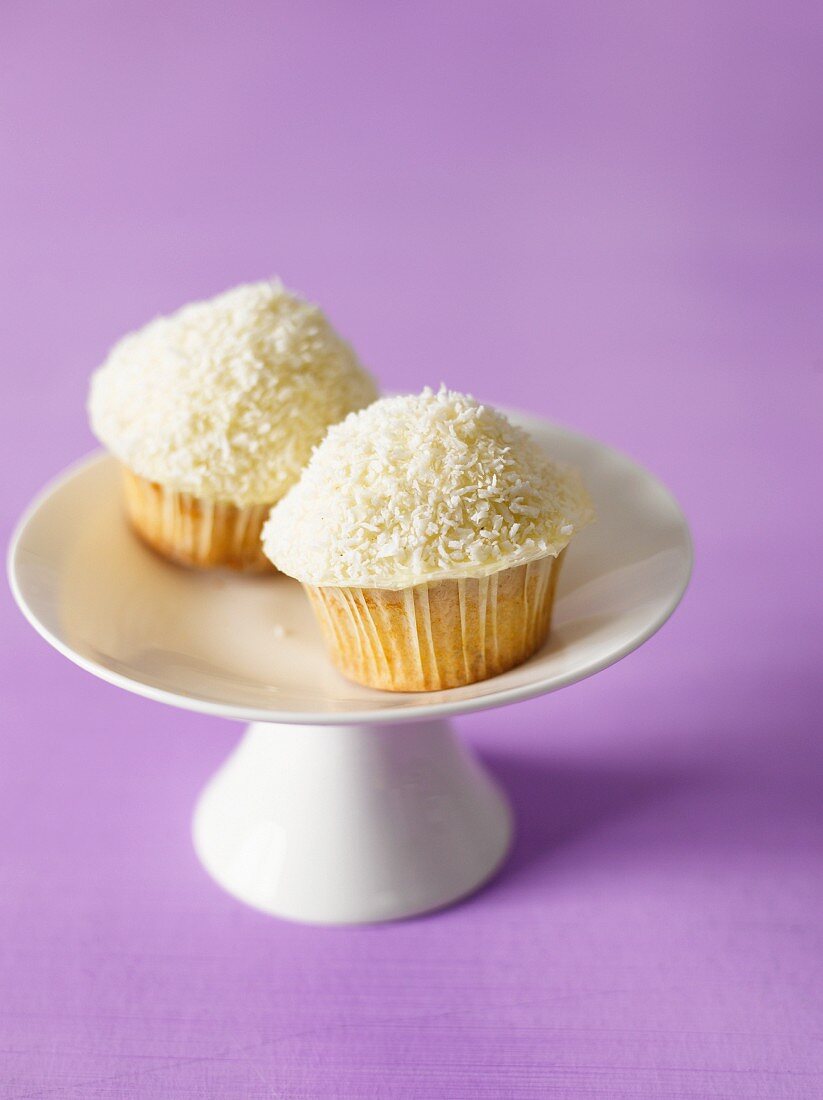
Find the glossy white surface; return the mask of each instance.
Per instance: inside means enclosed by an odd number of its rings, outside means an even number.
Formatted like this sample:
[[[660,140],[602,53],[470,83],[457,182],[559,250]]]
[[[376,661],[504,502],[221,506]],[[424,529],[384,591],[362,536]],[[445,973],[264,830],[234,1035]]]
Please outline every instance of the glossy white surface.
[[[160,702],[253,722],[244,740],[205,790],[195,814],[194,843],[206,868],[224,888],[253,906],[284,917],[327,924],[395,919],[439,907],[470,892],[494,872],[510,843],[511,823],[505,800],[478,765],[454,739],[442,718],[546,693],[590,675],[633,651],[661,626],[676,607],[688,582],[692,555],[687,523],[663,486],[623,455],[539,420],[514,415],[555,456],[580,466],[597,507],[598,521],[573,541],[561,573],[551,638],[534,659],[502,676],[463,688],[428,694],[386,694],[347,683],[329,664],[302,588],[287,577],[253,578],[189,572],[160,560],[137,541],[123,519],[116,462],[102,454],[85,459],[45,489],[17,528],[9,553],[9,577],[15,597],[32,625],[64,655],[101,678]]]
[[[622,454],[541,421],[515,416],[555,457],[575,462],[583,471],[597,508],[598,520],[572,541],[560,579],[552,633],[545,647],[526,664],[494,679],[444,692],[420,694],[386,694],[348,683],[329,664],[302,588],[288,577],[252,578],[189,572],[158,559],[135,539],[123,520],[116,462],[102,454],[83,461],[46,489],[20,524],[10,551],[9,574],[17,600],[34,627],[71,660],[119,686],[175,705],[244,720],[318,724],[420,720],[495,706],[551,691],[592,674],[631,652],[664,623],[684,592],[692,563],[687,525],[675,502],[661,484]]]
[[[253,723],[239,746],[204,791],[194,817],[193,835],[196,849],[207,870],[226,890],[253,906],[281,917],[319,923],[373,922],[404,917],[438,908],[474,890],[496,870],[505,854],[511,838],[511,818],[506,801],[483,770],[452,734],[446,721],[387,727],[361,726],[317,727]]]

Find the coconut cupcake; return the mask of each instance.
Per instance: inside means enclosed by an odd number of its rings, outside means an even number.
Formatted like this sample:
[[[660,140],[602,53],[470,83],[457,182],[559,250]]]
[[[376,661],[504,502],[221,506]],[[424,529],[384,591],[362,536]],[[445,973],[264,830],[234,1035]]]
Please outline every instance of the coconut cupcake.
[[[127,514],[140,537],[165,557],[193,567],[221,566],[251,571],[272,568],[261,550],[260,532],[272,506],[295,484],[313,449],[330,426],[377,397],[374,382],[319,309],[284,288],[278,280],[240,286],[210,300],[189,305],[121,339],[92,379],[88,409],[94,434],[122,463]]]
[[[298,482],[272,512],[263,534],[265,552],[277,568],[304,583],[333,661],[346,677],[368,686],[395,691],[426,691],[460,686],[496,675],[528,659],[541,645],[548,634],[559,569],[569,541],[593,517],[589,499],[576,472],[551,462],[540,447],[496,410],[441,387],[440,391],[380,400],[328,430]]]

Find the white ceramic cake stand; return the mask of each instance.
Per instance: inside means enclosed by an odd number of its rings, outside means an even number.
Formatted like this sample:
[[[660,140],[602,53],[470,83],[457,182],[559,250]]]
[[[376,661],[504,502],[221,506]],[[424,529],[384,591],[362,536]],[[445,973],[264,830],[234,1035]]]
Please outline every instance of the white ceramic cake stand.
[[[14,595],[30,623],[63,655],[103,679],[154,700],[251,723],[241,743],[203,791],[193,818],[194,845],[206,869],[229,893],[272,915],[318,923],[370,922],[405,917],[440,907],[473,891],[493,874],[508,850],[512,827],[508,803],[498,787],[452,733],[447,718],[547,693],[601,670],[636,649],[668,619],[688,584],[692,555],[687,523],[666,489],[632,461],[605,446],[538,420],[513,414],[553,455],[581,467],[595,500],[599,520],[574,540],[562,570],[550,640],[532,660],[508,673],[468,687],[424,695],[375,692],[346,682],[330,666],[301,586],[287,578],[251,578],[189,572],[164,562],[136,541],[122,515],[116,462],[99,453],[72,467],[44,490],[20,522],[9,551],[9,574]]]

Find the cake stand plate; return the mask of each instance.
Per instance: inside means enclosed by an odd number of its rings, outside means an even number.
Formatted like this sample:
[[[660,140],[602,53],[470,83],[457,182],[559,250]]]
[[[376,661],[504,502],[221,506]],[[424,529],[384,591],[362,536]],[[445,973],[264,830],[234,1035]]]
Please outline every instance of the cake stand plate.
[[[331,668],[302,588],[287,577],[252,578],[186,571],[157,558],[134,538],[123,517],[117,463],[107,455],[95,454],[66,471],[37,497],[16,530],[9,552],[10,584],[23,613],[44,638],[73,662],[109,682],[160,702],[251,723],[241,743],[203,791],[195,812],[193,831],[196,851],[213,878],[236,897],[273,915],[317,923],[359,923],[399,918],[438,908],[473,891],[496,871],[511,842],[511,816],[504,795],[450,730],[449,717],[534,697],[580,680],[616,662],[646,641],[672,614],[688,583],[693,555],[686,521],[668,491],[638,465],[612,449],[544,421],[511,413],[553,455],[581,468],[596,504],[598,521],[575,538],[561,573],[550,640],[528,663],[492,679],[448,691],[418,694],[382,693],[350,684]]]

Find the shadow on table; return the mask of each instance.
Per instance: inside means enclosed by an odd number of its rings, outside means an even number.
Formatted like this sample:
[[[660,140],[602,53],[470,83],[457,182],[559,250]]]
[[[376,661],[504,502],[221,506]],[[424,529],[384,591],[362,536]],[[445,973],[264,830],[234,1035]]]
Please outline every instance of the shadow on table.
[[[508,795],[513,807],[516,821],[514,846],[506,864],[490,885],[490,889],[518,880],[567,848],[597,834],[603,829],[641,813],[654,804],[693,784],[697,778],[694,773],[662,765],[643,771],[596,766],[567,765],[552,759],[485,751],[482,759]]]

